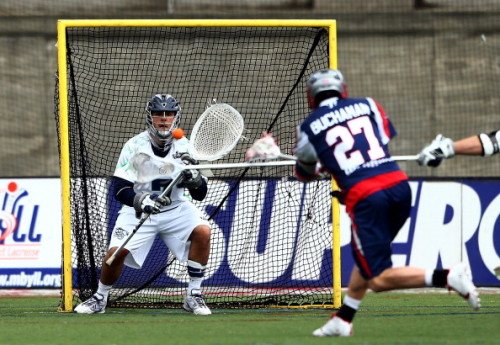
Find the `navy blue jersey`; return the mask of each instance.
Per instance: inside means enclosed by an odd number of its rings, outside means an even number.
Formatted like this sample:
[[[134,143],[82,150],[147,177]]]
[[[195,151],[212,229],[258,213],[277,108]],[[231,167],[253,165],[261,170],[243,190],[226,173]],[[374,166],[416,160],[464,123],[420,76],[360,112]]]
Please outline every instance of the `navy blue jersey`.
[[[352,206],[358,201],[374,192],[394,185],[403,180],[408,178],[390,156],[388,148],[389,141],[396,135],[396,131],[380,105],[370,98],[353,99],[349,98],[330,98],[322,102],[298,128],[297,135],[297,144],[294,152],[300,162],[296,168],[296,175],[300,178],[307,180],[309,176],[301,176],[301,166],[314,164],[318,161],[336,180],[339,186],[350,200],[350,206],[346,200],[347,207]]]

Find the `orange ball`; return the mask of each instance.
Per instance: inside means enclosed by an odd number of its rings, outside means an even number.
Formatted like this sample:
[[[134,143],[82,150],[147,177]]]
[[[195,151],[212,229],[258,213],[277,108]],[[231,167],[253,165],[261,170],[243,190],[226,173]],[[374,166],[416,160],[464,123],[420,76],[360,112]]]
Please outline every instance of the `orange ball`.
[[[173,138],[178,139],[182,139],[180,138],[184,137],[184,130],[180,128],[176,128],[178,129],[175,129],[172,133]]]

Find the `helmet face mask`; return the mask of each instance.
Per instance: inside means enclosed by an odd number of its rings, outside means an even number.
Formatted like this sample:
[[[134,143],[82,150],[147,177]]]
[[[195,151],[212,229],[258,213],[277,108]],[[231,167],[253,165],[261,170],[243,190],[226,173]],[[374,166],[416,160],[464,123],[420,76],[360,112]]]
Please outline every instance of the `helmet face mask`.
[[[147,128],[151,142],[155,147],[163,151],[167,151],[170,149],[172,142],[172,131],[178,127],[180,120],[180,111],[181,109],[176,99],[172,96],[168,94],[157,94],[149,100],[146,106],[147,118],[146,116]]]
[[[310,108],[314,109],[318,107],[315,100],[316,96],[320,93],[326,91],[334,91],[338,93],[343,98],[348,97],[347,90],[347,86],[345,82],[344,78],[342,74],[339,70],[336,70],[325,68],[312,73],[307,82],[307,96]]]

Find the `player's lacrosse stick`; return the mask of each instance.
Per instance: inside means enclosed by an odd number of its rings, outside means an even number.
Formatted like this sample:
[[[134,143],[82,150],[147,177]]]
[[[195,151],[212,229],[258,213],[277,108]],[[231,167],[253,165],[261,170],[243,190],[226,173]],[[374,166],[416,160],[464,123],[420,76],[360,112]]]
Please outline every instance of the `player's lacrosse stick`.
[[[155,175],[166,175],[175,176],[166,188],[160,194],[159,198],[166,196],[182,179],[182,171],[193,167],[188,165],[194,160],[201,161],[213,161],[221,158],[227,154],[236,146],[242,135],[244,127],[244,121],[240,113],[230,105],[222,103],[218,103],[209,106],[196,122],[193,128],[188,148],[189,154],[180,159],[187,165],[179,165],[175,170],[167,171],[168,166],[157,166],[158,173],[149,173],[149,179],[154,179]],[[150,214],[143,213],[137,225],[121,245],[110,257],[105,263],[110,267],[116,257],[144,223],[149,218]],[[196,165],[195,169],[201,169],[200,165]]]
[[[263,133],[260,139],[256,140],[252,146],[248,149],[245,156],[245,160],[250,162],[254,162],[259,160],[278,159],[297,160],[296,156],[283,154],[270,133]],[[406,156],[392,156],[392,160],[399,161],[418,160],[418,155],[408,155]],[[285,162],[281,161],[278,165],[293,165],[293,162]],[[258,163],[256,166],[260,166]],[[268,164],[271,166],[273,164]]]
[[[244,158],[249,162],[241,163],[205,164],[195,166],[197,170],[210,169],[247,168],[261,167],[292,166],[296,164],[296,156],[290,155],[282,154],[279,148],[271,134],[264,133],[261,138],[256,141],[249,149]],[[160,164],[162,165],[155,168],[156,172],[154,178],[160,178],[166,175],[174,175],[179,174],[181,170],[189,169],[189,166],[177,164],[172,162],[162,163]],[[399,161],[418,160],[418,155],[413,156],[393,156],[392,159]],[[276,160],[284,157],[285,160]],[[263,162],[263,160],[273,160],[271,161],[267,161]]]
[[[296,156],[283,154],[272,136],[272,134],[264,132],[260,139],[256,140],[252,146],[248,149],[245,156],[245,160],[252,162],[253,161],[271,159],[281,159],[296,160]]]

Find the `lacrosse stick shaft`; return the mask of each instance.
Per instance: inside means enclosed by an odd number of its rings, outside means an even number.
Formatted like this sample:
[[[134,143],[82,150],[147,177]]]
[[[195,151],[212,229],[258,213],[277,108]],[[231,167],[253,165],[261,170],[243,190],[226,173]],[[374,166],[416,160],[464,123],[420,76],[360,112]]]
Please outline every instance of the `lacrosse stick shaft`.
[[[296,164],[296,160],[287,159],[289,160],[277,161],[258,162],[234,163],[210,164],[206,164],[196,165],[195,169],[199,170],[208,169],[219,169],[242,168],[263,167],[286,166],[292,166]],[[392,159],[396,161],[412,161],[418,159],[418,155],[407,155],[405,156],[392,156]],[[187,169],[191,168],[187,166],[185,167],[181,167],[181,169]]]
[[[122,251],[125,246],[131,239],[139,229],[150,216],[150,213],[143,213],[138,223],[131,233],[128,236],[125,240],[115,251],[106,262],[107,266],[111,266],[118,254]],[[160,195],[159,198],[166,196],[172,189],[175,185],[181,181],[183,175],[180,172],[169,184],[165,189]]]
[[[401,156],[392,156],[392,159],[396,161],[409,161],[418,160],[419,155],[403,155]]]
[[[266,162],[244,163],[232,163],[210,164],[205,164],[195,165],[194,169],[198,170],[209,169],[218,169],[241,168],[259,167],[282,166],[286,166],[295,165],[296,161],[294,160],[286,160],[284,161],[272,161]],[[190,167],[183,167],[183,169],[187,169]]]

